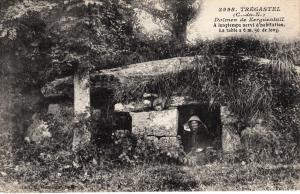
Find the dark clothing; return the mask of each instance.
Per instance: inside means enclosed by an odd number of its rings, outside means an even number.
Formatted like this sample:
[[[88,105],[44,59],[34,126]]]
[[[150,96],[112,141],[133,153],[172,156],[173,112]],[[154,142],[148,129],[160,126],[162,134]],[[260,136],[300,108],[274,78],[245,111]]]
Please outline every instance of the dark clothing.
[[[205,147],[208,139],[208,135],[205,127],[201,127],[199,130],[195,131],[190,130],[190,131],[183,130],[183,135],[182,139],[184,147],[185,152],[190,152],[194,148],[196,149],[200,147]]]

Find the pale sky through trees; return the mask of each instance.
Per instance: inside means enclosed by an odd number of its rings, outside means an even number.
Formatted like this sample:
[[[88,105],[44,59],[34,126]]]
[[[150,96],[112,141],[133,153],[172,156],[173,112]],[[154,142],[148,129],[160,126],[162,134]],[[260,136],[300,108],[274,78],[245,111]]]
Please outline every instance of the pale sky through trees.
[[[209,0],[203,0],[201,5],[201,9],[200,13],[188,27],[187,30],[187,38],[189,42],[194,42],[200,39],[213,39],[221,37],[232,36],[237,36],[237,33],[219,33],[217,29],[213,27],[213,22],[215,17],[217,16],[221,18],[227,17],[231,17],[232,13],[224,13],[222,14],[218,13],[218,7],[234,7],[239,8],[242,6],[277,6],[282,10],[278,13],[273,13],[275,12],[268,13],[270,17],[284,17],[286,28],[281,28],[279,33],[258,33],[253,36],[257,37],[261,39],[278,40],[286,41],[287,40],[300,40],[300,4],[299,0],[279,0],[275,1],[271,0]],[[155,34],[159,35],[168,36],[169,32],[160,25],[158,21],[154,22],[150,14],[144,12],[139,13],[140,23],[142,26],[145,33],[150,34]],[[254,34],[247,34],[251,36]]]

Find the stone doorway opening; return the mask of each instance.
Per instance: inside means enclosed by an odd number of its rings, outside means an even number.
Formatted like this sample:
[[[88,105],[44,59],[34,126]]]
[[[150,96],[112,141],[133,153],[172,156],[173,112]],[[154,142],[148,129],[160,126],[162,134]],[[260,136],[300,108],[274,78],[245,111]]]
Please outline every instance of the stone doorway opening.
[[[178,107],[179,116],[178,117],[178,134],[181,138],[182,145],[186,153],[187,152],[191,151],[192,147],[194,146],[189,132],[187,132],[184,128],[187,124],[190,117],[194,115],[198,116],[202,122],[203,122],[207,129],[205,133],[200,133],[196,139],[198,145],[202,147],[212,147],[215,149],[221,149],[221,138],[222,132],[221,128],[222,128],[220,111],[220,107],[210,107],[206,104],[198,104],[196,105],[187,105]]]

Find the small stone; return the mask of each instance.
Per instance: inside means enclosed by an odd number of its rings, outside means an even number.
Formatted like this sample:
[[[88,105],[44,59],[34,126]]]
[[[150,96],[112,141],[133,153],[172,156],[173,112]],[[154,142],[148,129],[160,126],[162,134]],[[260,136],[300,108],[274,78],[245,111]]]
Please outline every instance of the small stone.
[[[241,144],[241,140],[240,136],[236,133],[235,123],[237,122],[237,119],[235,115],[231,112],[229,110],[227,106],[222,106],[221,109],[221,120],[223,125],[222,128],[222,148],[224,152],[230,153],[234,152],[240,148]]]
[[[17,171],[19,171],[19,166],[17,166],[19,165],[15,166],[14,170]]]
[[[239,135],[235,133],[234,134],[235,129],[234,126],[230,125],[225,125],[224,123],[222,133],[222,148],[224,152],[230,153],[234,152],[240,148],[241,144],[241,140]]]
[[[5,172],[0,172],[2,176],[7,176],[7,173]]]
[[[149,100],[143,100],[143,104],[147,106],[151,106],[151,101]]]
[[[151,93],[144,93],[143,96],[143,98],[156,98],[159,96],[157,94]]]
[[[114,105],[114,110],[118,112],[124,111],[125,109],[124,105],[122,103],[118,103]]]
[[[33,122],[28,128],[25,135],[26,135],[26,137],[25,141],[30,142],[32,142],[31,141],[36,143],[39,144],[44,140],[51,137],[52,136],[49,130],[47,123],[42,120],[38,119],[37,119],[33,121]]]
[[[24,140],[28,143],[30,143],[30,138],[29,137],[25,137]]]
[[[49,131],[45,131],[42,133],[44,137],[52,137],[51,133]]]
[[[95,167],[97,164],[98,164],[96,160],[94,159],[96,158],[93,158],[92,163]]]
[[[149,124],[149,112],[140,112],[138,113],[130,113],[130,114],[132,118],[132,133],[136,135],[141,135],[145,134],[146,128]]]
[[[48,114],[59,115],[61,114],[61,108],[59,104],[49,104],[48,107]]]
[[[159,148],[166,150],[167,150],[179,147],[180,145],[180,143],[178,139],[176,138],[178,137],[161,137],[159,140],[158,144]]]
[[[67,169],[71,167],[72,166],[68,165],[66,165],[62,168]]]
[[[162,97],[155,99],[153,102],[153,106],[155,110],[160,111],[164,109],[165,109],[166,101],[168,100],[165,98],[160,98]]]
[[[73,160],[73,165],[75,168],[79,168],[79,164],[74,161]]]

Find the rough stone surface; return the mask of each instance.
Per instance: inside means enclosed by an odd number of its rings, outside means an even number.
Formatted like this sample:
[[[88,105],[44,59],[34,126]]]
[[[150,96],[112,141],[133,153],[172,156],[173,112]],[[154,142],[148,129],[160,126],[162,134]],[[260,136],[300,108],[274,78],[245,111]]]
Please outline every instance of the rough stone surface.
[[[133,134],[143,135],[143,134],[155,136],[176,136],[177,134],[178,122],[178,111],[179,110],[176,109],[172,110],[156,111],[144,112],[134,113],[130,113],[132,118],[132,130]]]
[[[132,102],[128,104],[124,104],[120,103],[115,104],[114,109],[117,112],[135,112],[146,111],[151,109],[151,101],[150,104],[145,102]]]
[[[79,127],[75,127],[74,130],[73,140],[72,145],[72,149],[75,150],[83,146],[88,144],[90,142],[91,138],[91,134],[89,130],[86,125],[82,125],[81,127],[79,124]],[[77,122],[79,121],[75,121],[73,122]]]
[[[252,127],[248,127],[242,131],[241,135],[241,139],[242,145],[245,149],[255,149],[255,148],[265,144],[267,141],[271,141],[276,139],[278,138],[273,131],[263,124],[259,122],[258,122]]]
[[[178,110],[174,109],[176,110],[155,111],[151,111],[149,115],[150,123],[149,127],[147,131],[147,135],[162,136],[175,136],[177,135],[178,123]]]
[[[237,122],[238,121],[236,116],[230,111],[229,110],[227,106],[221,106],[221,120],[223,124],[233,124]]]
[[[198,104],[200,103],[192,99],[188,96],[172,96],[166,105],[168,107],[176,107],[186,105]]]
[[[180,147],[180,143],[177,137],[161,137],[158,141],[158,147],[162,149],[171,149]]]
[[[51,114],[56,115],[60,114],[61,108],[60,109],[60,104],[49,104],[48,109],[48,113]]]
[[[95,72],[91,74],[91,81],[99,88],[108,88],[115,87],[118,85],[125,85],[133,80],[140,81],[149,79],[149,77],[158,76],[170,73],[178,72],[184,70],[193,68],[194,57],[177,57],[173,58],[146,62],[128,65],[121,68],[117,68],[102,70],[99,72]],[[58,79],[48,83],[43,87],[42,92],[45,97],[51,97],[72,96],[73,88],[73,80],[72,75],[64,78]]]
[[[44,97],[48,98],[49,97],[61,97],[65,96],[69,97],[73,97],[73,80],[72,76],[68,76],[68,77],[57,79],[53,81],[48,83],[43,87],[42,87],[41,91]]]
[[[64,124],[62,128],[63,131],[66,132],[69,130],[70,130],[70,126],[72,125],[74,113],[74,109],[72,105],[64,104],[49,104],[48,109],[48,114],[52,114],[55,120],[59,122]]]
[[[56,117],[62,117],[66,116],[73,117],[73,114],[74,110],[73,106],[65,104],[49,104],[48,107],[48,111],[47,113],[55,115],[53,116]]]
[[[145,138],[156,146],[158,147],[158,146],[159,142],[158,144],[159,140],[158,137],[154,136],[148,136]]]
[[[130,113],[130,114],[132,118],[132,133],[138,135],[144,135],[148,126],[149,122],[149,112],[141,112],[137,113]]]
[[[121,68],[117,68],[102,70],[99,75],[114,75],[112,76],[117,77],[124,78],[119,80],[123,81],[122,80],[125,78],[130,78],[137,77],[140,79],[145,79],[146,77],[153,76],[157,76],[165,74],[174,72],[178,72],[184,70],[193,68],[193,62],[195,57],[177,57],[173,58],[165,59],[161,60],[151,61],[141,63],[133,64]]]
[[[92,114],[94,118],[101,118],[101,117],[103,113],[102,113],[101,109],[92,109],[94,110],[90,113]]]
[[[150,143],[157,149],[159,149],[165,151],[170,151],[175,149],[175,150],[180,147],[180,142],[177,137],[161,137],[159,138],[155,136],[146,136],[146,141]]]
[[[225,125],[224,127],[223,125],[222,136],[222,146],[223,152],[233,152],[239,149],[241,145],[241,143],[240,136],[232,131],[236,130],[235,129],[229,125]]]
[[[85,113],[90,114],[89,110],[90,106],[90,93],[89,74],[87,70],[83,71],[77,70],[77,71],[74,75],[74,111],[75,115]],[[86,116],[91,116],[89,115],[88,115]]]
[[[107,88],[112,89],[112,88],[120,85],[125,85],[133,80],[140,81],[170,73],[179,72],[190,69],[194,68],[194,64],[193,62],[195,57],[179,57],[161,60],[152,61],[141,63],[128,65],[121,68],[108,69],[92,73],[91,76],[91,80],[96,87],[95,89]],[[73,91],[73,76],[68,76],[68,77],[57,79],[47,84],[43,87],[42,92],[45,97],[52,97],[67,96],[72,97]],[[266,59],[242,56],[242,61],[251,61],[258,64],[263,65],[269,65],[270,60]],[[295,66],[296,72],[300,75],[300,67]],[[225,59],[225,56],[214,56],[220,59]],[[204,56],[196,56],[201,58]]]
[[[83,120],[90,117],[90,80],[89,71],[84,69],[77,69],[74,75],[74,116],[75,122],[80,122],[81,119]],[[91,138],[91,134],[88,128],[84,123],[83,126],[77,127],[74,128],[74,133],[72,146],[73,150],[75,150],[79,147],[81,146],[89,143]],[[81,118],[81,114],[85,114],[83,119]]]
[[[33,117],[33,122],[28,128],[25,134],[25,140],[29,142],[34,142],[38,144],[42,143],[43,141],[52,137],[52,135],[49,131],[49,129],[47,123],[42,120],[40,120],[36,114]]]
[[[167,99],[166,98],[158,97],[160,98],[156,98],[153,102],[153,108],[158,111],[160,111],[164,109],[165,109]]]
[[[138,102],[131,102],[127,104],[117,103],[114,107],[114,111],[119,112],[138,112],[155,110],[158,111],[162,111],[165,107],[166,102],[166,98],[164,98],[158,97],[160,98],[150,99],[151,98],[142,100],[144,101]]]
[[[221,108],[221,112],[222,132],[222,146],[223,152],[225,152],[230,153],[235,151],[240,148],[241,144],[240,136],[236,133],[236,131],[234,123],[238,122],[237,121],[236,117],[228,110],[228,107],[224,106],[222,106]]]

